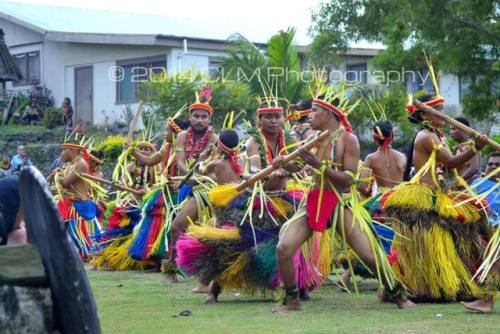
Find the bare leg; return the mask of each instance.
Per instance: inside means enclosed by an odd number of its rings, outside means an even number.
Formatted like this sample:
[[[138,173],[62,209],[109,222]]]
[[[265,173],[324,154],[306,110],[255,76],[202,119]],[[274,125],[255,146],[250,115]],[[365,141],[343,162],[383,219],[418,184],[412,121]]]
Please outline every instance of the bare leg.
[[[494,306],[494,298],[493,300],[494,295],[491,293],[487,293],[483,299],[478,300],[464,304],[467,310],[480,313],[489,314],[493,312]],[[491,269],[491,274],[496,274],[500,278],[500,260],[497,260]]]
[[[357,224],[353,223],[351,211],[346,208],[344,211],[344,217],[343,226],[340,220],[337,228],[339,229],[339,233],[345,233],[346,238],[352,248],[364,263],[374,272],[376,271],[375,265],[376,267],[375,255],[370,244],[367,236],[362,232]],[[399,308],[412,308],[416,306],[414,303],[407,299],[396,300],[396,302]]]
[[[198,213],[196,201],[194,198],[190,198],[176,217],[172,223],[170,234],[170,244],[171,244],[169,256],[169,260],[173,263],[175,263],[175,245],[181,233],[185,232],[189,223],[188,216],[194,223],[198,218]],[[177,276],[175,272],[166,272],[165,282],[168,284],[175,283],[178,281]]]
[[[280,275],[288,295],[289,290],[296,290],[295,271],[293,261],[293,257],[297,250],[311,235],[313,231],[307,226],[306,216],[288,226],[281,236],[277,247],[278,263]],[[296,309],[300,309],[300,299],[296,296],[292,296],[293,300],[289,301],[285,299],[286,304],[287,302],[286,308],[291,310]]]
[[[210,285],[206,285],[200,282],[199,285],[191,290],[192,293],[209,293],[210,291]]]
[[[216,283],[213,280],[209,286],[209,292],[206,302],[205,300],[205,304],[213,304],[218,302],[218,295],[219,295],[221,291],[221,287]]]
[[[194,198],[190,198],[176,217],[172,223],[171,232],[172,239],[174,244],[177,241],[180,234],[186,231],[187,227],[189,223],[189,219],[194,222],[198,219],[198,213],[196,201]]]
[[[7,245],[22,245],[27,243],[27,233],[25,228],[21,226],[21,228],[14,230],[8,235],[7,240]]]

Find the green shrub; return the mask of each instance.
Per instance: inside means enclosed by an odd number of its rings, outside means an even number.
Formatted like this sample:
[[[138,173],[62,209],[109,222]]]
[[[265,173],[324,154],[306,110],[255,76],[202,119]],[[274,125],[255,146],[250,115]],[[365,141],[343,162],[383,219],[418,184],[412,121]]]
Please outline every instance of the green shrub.
[[[63,113],[62,109],[58,108],[49,107],[45,109],[44,114],[43,120],[44,124],[47,129],[54,129],[55,127],[63,124]]]
[[[495,150],[494,149],[488,145],[486,147],[481,150],[481,153],[486,157],[491,153]],[[498,143],[500,143],[500,134],[490,136],[490,138],[494,141]]]
[[[106,158],[106,159],[113,160],[117,159],[121,153],[124,145],[126,141],[126,137],[117,135],[119,136],[109,136],[95,148],[99,149],[97,150],[102,150]]]

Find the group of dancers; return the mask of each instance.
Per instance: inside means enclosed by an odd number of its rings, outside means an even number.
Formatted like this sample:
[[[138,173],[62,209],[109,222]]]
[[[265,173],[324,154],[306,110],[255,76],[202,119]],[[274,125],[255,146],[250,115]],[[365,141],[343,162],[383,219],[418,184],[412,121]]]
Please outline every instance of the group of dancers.
[[[194,291],[207,293],[207,303],[217,303],[221,291],[236,289],[244,293],[275,292],[282,310],[301,309],[301,302],[309,299],[309,292],[321,286],[331,274],[343,272],[341,280],[347,288],[352,275],[376,278],[380,283],[382,299],[403,308],[413,308],[418,301],[466,301],[467,309],[488,313],[492,312],[495,294],[500,287],[499,232],[488,218],[492,213],[487,198],[491,191],[481,195],[471,180],[466,181],[461,174],[487,143],[487,136],[479,135],[462,145],[454,156],[449,149],[443,132],[444,120],[428,108],[442,112],[445,102],[438,90],[408,102],[408,117],[419,129],[407,156],[391,147],[395,131],[386,118],[373,123],[373,139],[379,148],[361,161],[359,141],[346,116],[353,105],[342,90],[324,86],[316,90],[316,98],[289,105],[285,111],[278,97],[268,93],[261,99],[255,122],[247,122],[244,139],[232,128],[236,122],[232,113],[227,116],[222,130],[217,134],[210,125],[213,114],[210,89],[206,86],[189,109],[166,119],[164,142],[159,151],[146,135],[135,141],[128,140],[116,164],[112,180],[105,183],[100,170],[103,160],[94,155],[84,141],[71,138],[63,143],[61,159],[66,163],[53,174],[59,210],[70,238],[83,260],[101,270],[127,270],[162,271],[168,284],[176,283],[179,275],[196,277],[200,284]],[[499,167],[488,171],[484,180],[495,180]],[[111,202],[106,183],[118,188]]]

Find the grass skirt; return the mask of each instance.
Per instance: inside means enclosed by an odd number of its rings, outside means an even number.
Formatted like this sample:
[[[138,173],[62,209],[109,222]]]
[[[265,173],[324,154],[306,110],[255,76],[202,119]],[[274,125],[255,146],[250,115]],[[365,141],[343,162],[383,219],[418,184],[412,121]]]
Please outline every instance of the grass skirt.
[[[132,239],[134,227],[138,224],[141,218],[141,213],[140,209],[134,206],[122,206],[114,204],[109,206],[104,216],[108,223],[99,241],[99,255],[94,258],[93,262],[97,267],[108,270],[144,270],[148,265],[146,262],[134,260],[129,256],[128,252]]]
[[[62,198],[57,203],[58,210],[64,223],[69,236],[82,259],[87,260],[91,254],[95,251],[94,245],[96,240],[100,238],[101,232],[101,227],[97,217],[98,207],[91,199],[82,201],[66,198]]]
[[[436,191],[427,186],[420,184],[410,183],[401,185],[383,195],[382,203],[385,214],[391,222],[396,232],[393,245],[398,254],[397,260],[394,265],[394,269],[399,278],[407,287],[411,295],[417,300],[436,301],[449,301],[476,298],[482,294],[481,289],[472,279],[473,274],[478,267],[484,249],[484,245],[489,236],[488,228],[485,218],[480,213],[480,209],[470,202],[463,203],[464,197],[457,197]]]
[[[247,192],[239,196],[217,215],[218,221],[223,223],[222,227],[191,224],[187,232],[181,236],[176,245],[177,253],[176,263],[183,271],[189,275],[198,277],[202,283],[207,284],[214,280],[223,289],[236,289],[251,294],[259,291],[263,292],[277,287],[280,283],[276,253],[280,226],[287,216],[293,213],[294,205],[300,203],[302,192],[290,191],[280,195],[266,199],[254,198],[251,217],[245,215],[251,200],[250,196]],[[295,255],[294,259],[298,288],[312,290],[322,282],[322,277],[299,249]]]

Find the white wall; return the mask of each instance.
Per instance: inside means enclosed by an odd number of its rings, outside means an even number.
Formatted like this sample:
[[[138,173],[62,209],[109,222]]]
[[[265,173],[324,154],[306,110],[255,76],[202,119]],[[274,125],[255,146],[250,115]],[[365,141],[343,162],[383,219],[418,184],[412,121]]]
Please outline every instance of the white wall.
[[[462,110],[460,102],[460,93],[459,88],[460,90],[459,80],[458,76],[451,74],[448,74],[439,76],[439,86],[441,95],[445,98],[446,102],[446,106],[449,108],[453,108],[456,112],[460,112]]]
[[[116,65],[116,61],[152,56],[163,55],[167,56],[167,68],[170,64],[167,55],[171,50],[165,47],[113,45],[79,44],[73,43],[59,43],[59,59],[64,69],[64,89],[62,94],[59,94],[61,103],[64,97],[70,97],[73,102],[75,101],[74,72],[77,67],[93,65],[93,119],[95,124],[105,124],[106,121],[110,123],[120,118],[122,111],[126,108],[126,104],[116,104],[116,82],[109,78],[110,70]],[[131,104],[132,109],[136,110],[137,104]]]
[[[226,55],[224,52],[213,51],[193,49],[188,47],[187,53],[185,54],[183,49],[173,48],[168,55],[167,61],[167,65],[169,73],[181,72],[186,71],[192,69],[197,72],[208,73],[209,69],[209,63],[211,57],[215,58],[222,57]]]
[[[5,41],[7,46],[12,47],[12,46],[28,44],[39,43],[42,41],[43,37],[41,34],[18,25],[4,19],[0,17],[0,28],[3,29],[5,36]]]

